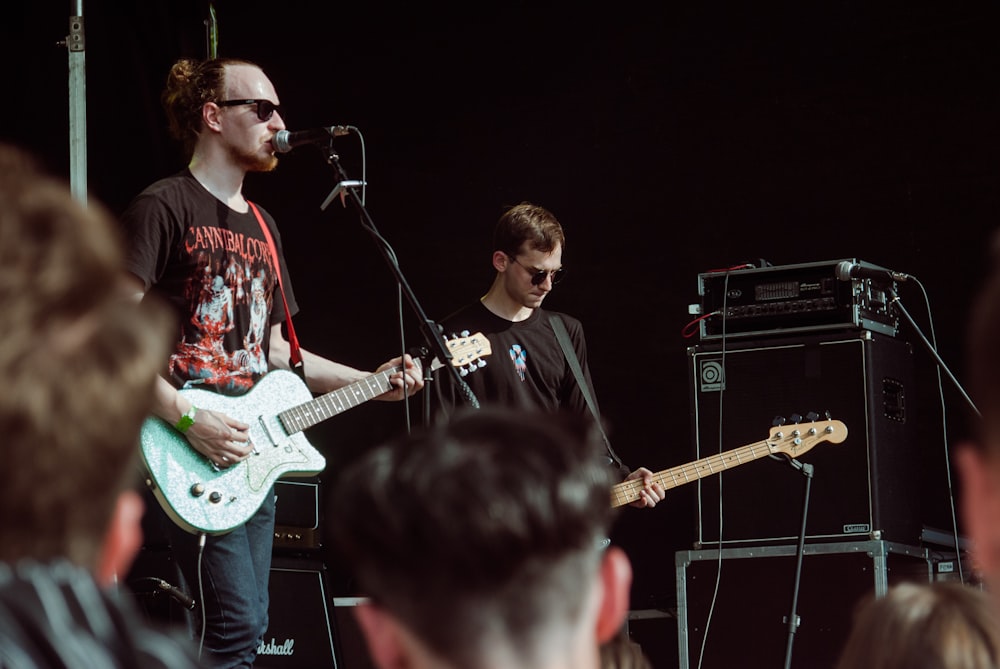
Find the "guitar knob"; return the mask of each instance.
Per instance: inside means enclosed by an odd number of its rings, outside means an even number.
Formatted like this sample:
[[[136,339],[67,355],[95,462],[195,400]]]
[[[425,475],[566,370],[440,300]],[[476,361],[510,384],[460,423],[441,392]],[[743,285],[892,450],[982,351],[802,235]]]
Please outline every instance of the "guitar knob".
[[[190,494],[194,497],[199,497],[203,495],[205,491],[205,486],[201,483],[196,483],[191,486],[190,490]]]

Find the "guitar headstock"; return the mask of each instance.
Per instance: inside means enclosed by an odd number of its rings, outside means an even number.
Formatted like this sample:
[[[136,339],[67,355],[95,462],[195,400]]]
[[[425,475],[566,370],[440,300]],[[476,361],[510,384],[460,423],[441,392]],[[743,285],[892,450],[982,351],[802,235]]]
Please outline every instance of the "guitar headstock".
[[[826,420],[818,420],[818,414],[809,413],[806,422],[801,422],[803,417],[796,415],[792,416],[793,422],[788,423],[782,418],[776,418],[770,431],[768,442],[772,452],[781,453],[793,458],[797,457],[807,452],[814,446],[822,442],[841,443],[846,439],[848,432],[847,427],[842,421],[830,419],[829,412]]]
[[[458,368],[462,377],[486,365],[484,358],[492,354],[490,341],[480,331],[472,335],[465,331],[460,335],[455,335],[450,339],[446,339],[446,346],[452,355],[451,366]]]

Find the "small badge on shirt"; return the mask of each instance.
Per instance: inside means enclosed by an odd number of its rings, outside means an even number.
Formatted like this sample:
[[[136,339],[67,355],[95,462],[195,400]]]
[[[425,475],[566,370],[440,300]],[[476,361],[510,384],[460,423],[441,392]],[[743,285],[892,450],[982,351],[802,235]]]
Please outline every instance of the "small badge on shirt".
[[[514,363],[515,369],[522,383],[525,379],[526,371],[526,362],[527,352],[520,344],[515,344],[510,347],[509,353],[512,361]]]

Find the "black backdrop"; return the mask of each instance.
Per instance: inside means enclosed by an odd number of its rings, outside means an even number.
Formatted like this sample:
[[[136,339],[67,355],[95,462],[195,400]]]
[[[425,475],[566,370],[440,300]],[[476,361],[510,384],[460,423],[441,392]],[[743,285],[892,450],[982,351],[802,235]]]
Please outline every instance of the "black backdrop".
[[[686,349],[698,342],[681,336],[701,272],[761,258],[777,265],[855,257],[912,274],[925,285],[930,308],[916,284],[903,285],[902,297],[928,334],[930,312],[943,358],[962,377],[963,327],[972,293],[984,274],[998,211],[997,73],[1000,14],[994,2],[858,1],[787,3],[704,2],[583,6],[510,2],[477,4],[218,1],[219,53],[260,62],[276,84],[290,129],[347,123],[361,128],[367,152],[368,208],[427,313],[435,319],[483,293],[491,277],[489,235],[504,206],[528,199],[552,209],[567,228],[566,277],[546,305],[578,316],[587,329],[593,374],[616,448],[628,463],[662,469],[693,458]],[[304,346],[351,364],[370,369],[399,350],[399,313],[411,334],[415,324],[374,244],[350,209],[318,210],[334,181],[320,153],[302,148],[283,158],[277,173],[249,177],[245,191],[272,211],[280,222],[301,312],[295,323]],[[169,65],[179,56],[204,57],[208,3],[191,0],[96,0],[86,5],[89,193],[117,214],[144,185],[181,167],[178,151],[166,134],[158,96]],[[1,137],[36,151],[51,169],[68,175],[67,51],[54,43],[66,35],[71,3],[20,2],[5,9],[3,32],[7,113]],[[678,489],[654,512],[626,511],[620,533],[637,563],[636,599],[652,603],[673,593],[673,552],[692,540],[691,490]],[[373,402],[318,428],[315,440],[331,458],[330,476],[345,458],[404,427],[403,405]],[[964,407],[952,388],[944,387],[951,442],[965,433]],[[362,147],[353,135],[337,141],[344,168],[360,179]],[[934,403],[933,366],[923,354],[925,391]],[[818,407],[774,407],[773,414],[809,411]],[[772,416],[761,416],[761,438]]]

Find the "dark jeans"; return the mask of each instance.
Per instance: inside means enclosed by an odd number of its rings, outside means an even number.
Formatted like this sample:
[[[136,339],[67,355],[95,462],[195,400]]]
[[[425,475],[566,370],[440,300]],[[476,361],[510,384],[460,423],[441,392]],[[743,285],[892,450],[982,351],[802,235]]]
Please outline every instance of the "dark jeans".
[[[208,537],[201,558],[199,580],[199,536],[187,532],[168,520],[172,551],[193,597],[203,605],[206,625],[202,657],[206,666],[221,669],[252,668],[259,645],[268,626],[268,588],[273,542],[275,501],[273,489],[261,507],[246,524],[226,534]],[[201,640],[202,610],[199,606],[193,613],[196,645]]]

